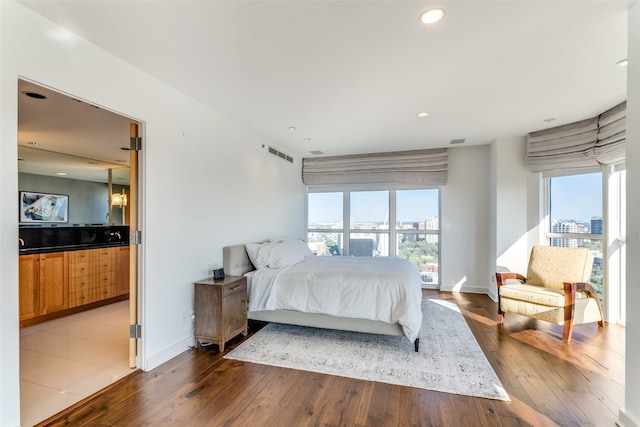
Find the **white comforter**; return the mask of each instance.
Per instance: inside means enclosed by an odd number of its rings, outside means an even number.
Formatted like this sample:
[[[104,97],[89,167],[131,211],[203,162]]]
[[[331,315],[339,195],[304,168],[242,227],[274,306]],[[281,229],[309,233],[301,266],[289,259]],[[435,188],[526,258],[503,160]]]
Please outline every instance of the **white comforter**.
[[[265,268],[247,273],[250,282],[249,311],[259,311],[283,309],[353,318],[361,318],[392,323],[399,323],[408,339],[414,341],[418,334],[422,323],[421,302],[422,297],[420,272],[408,261],[403,259],[380,257],[325,257],[313,256],[291,266],[277,269]]]

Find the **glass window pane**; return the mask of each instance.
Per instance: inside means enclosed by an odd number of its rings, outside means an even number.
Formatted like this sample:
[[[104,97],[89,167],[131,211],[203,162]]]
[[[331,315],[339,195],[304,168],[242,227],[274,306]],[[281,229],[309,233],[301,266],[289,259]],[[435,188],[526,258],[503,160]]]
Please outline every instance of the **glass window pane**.
[[[408,259],[414,266],[420,270],[422,279],[422,286],[426,288],[439,288],[439,238],[437,234],[431,234],[403,233],[405,234],[398,233],[396,242],[397,246],[396,252],[398,258]]]
[[[331,193],[308,193],[308,229],[343,229],[343,192],[333,192]]]
[[[550,215],[550,232],[562,234],[591,234],[602,235],[603,231],[602,206],[602,173],[593,173],[551,178],[549,183],[550,193],[549,209]],[[590,282],[603,303],[603,268],[602,241],[600,237],[592,239],[584,239],[571,236],[550,237],[550,245],[562,247],[585,247],[591,250],[594,257],[592,272]]]
[[[351,233],[349,243],[349,256],[389,256],[389,233]]]
[[[313,253],[319,256],[339,256],[343,255],[343,232],[308,232],[308,246]]]
[[[428,190],[400,190],[396,192],[396,230],[439,230],[438,211],[438,189],[430,189]]]
[[[555,233],[583,233],[602,234],[602,173],[592,173],[562,177],[550,178],[550,204],[549,208],[550,216],[550,232]],[[555,246],[577,246],[577,239],[568,239],[564,241],[558,241]]]
[[[389,230],[389,195],[388,191],[360,191],[350,193],[350,219],[351,229],[376,229]]]

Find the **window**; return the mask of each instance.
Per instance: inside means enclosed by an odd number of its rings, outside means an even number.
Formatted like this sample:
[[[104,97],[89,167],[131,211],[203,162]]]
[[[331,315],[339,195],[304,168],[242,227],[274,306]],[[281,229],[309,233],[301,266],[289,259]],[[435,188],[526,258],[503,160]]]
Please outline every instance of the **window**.
[[[307,202],[308,220],[308,244],[313,253],[322,256],[343,255],[343,192],[333,192],[331,193],[312,193],[308,194]]]
[[[603,268],[603,178],[601,172],[548,178],[548,200],[549,220],[547,238],[550,246],[573,247],[585,247],[591,250],[594,257],[592,273],[590,281],[600,298],[602,305],[604,301]]]
[[[318,255],[323,256],[343,255],[348,256],[388,256],[406,258],[421,271],[423,287],[439,288],[439,189],[420,189],[413,190],[356,191],[332,192],[309,192],[308,197],[308,243],[311,250]]]

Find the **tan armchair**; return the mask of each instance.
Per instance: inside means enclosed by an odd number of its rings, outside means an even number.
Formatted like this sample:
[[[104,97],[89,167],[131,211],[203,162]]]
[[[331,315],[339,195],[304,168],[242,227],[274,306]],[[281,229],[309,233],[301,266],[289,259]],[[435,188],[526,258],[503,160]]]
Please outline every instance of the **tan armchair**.
[[[515,313],[564,326],[563,341],[570,342],[573,325],[594,322],[603,327],[603,316],[599,301],[589,282],[594,257],[587,248],[572,248],[541,246],[534,246],[531,252],[526,277],[516,273],[496,273],[498,289],[498,324],[503,324],[505,312]]]

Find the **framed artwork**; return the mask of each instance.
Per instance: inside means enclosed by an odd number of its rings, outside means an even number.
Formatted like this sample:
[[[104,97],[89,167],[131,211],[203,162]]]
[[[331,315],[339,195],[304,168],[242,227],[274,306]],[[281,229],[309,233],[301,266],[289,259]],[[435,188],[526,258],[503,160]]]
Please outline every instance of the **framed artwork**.
[[[21,191],[19,193],[20,223],[68,223],[68,195],[62,195]]]

